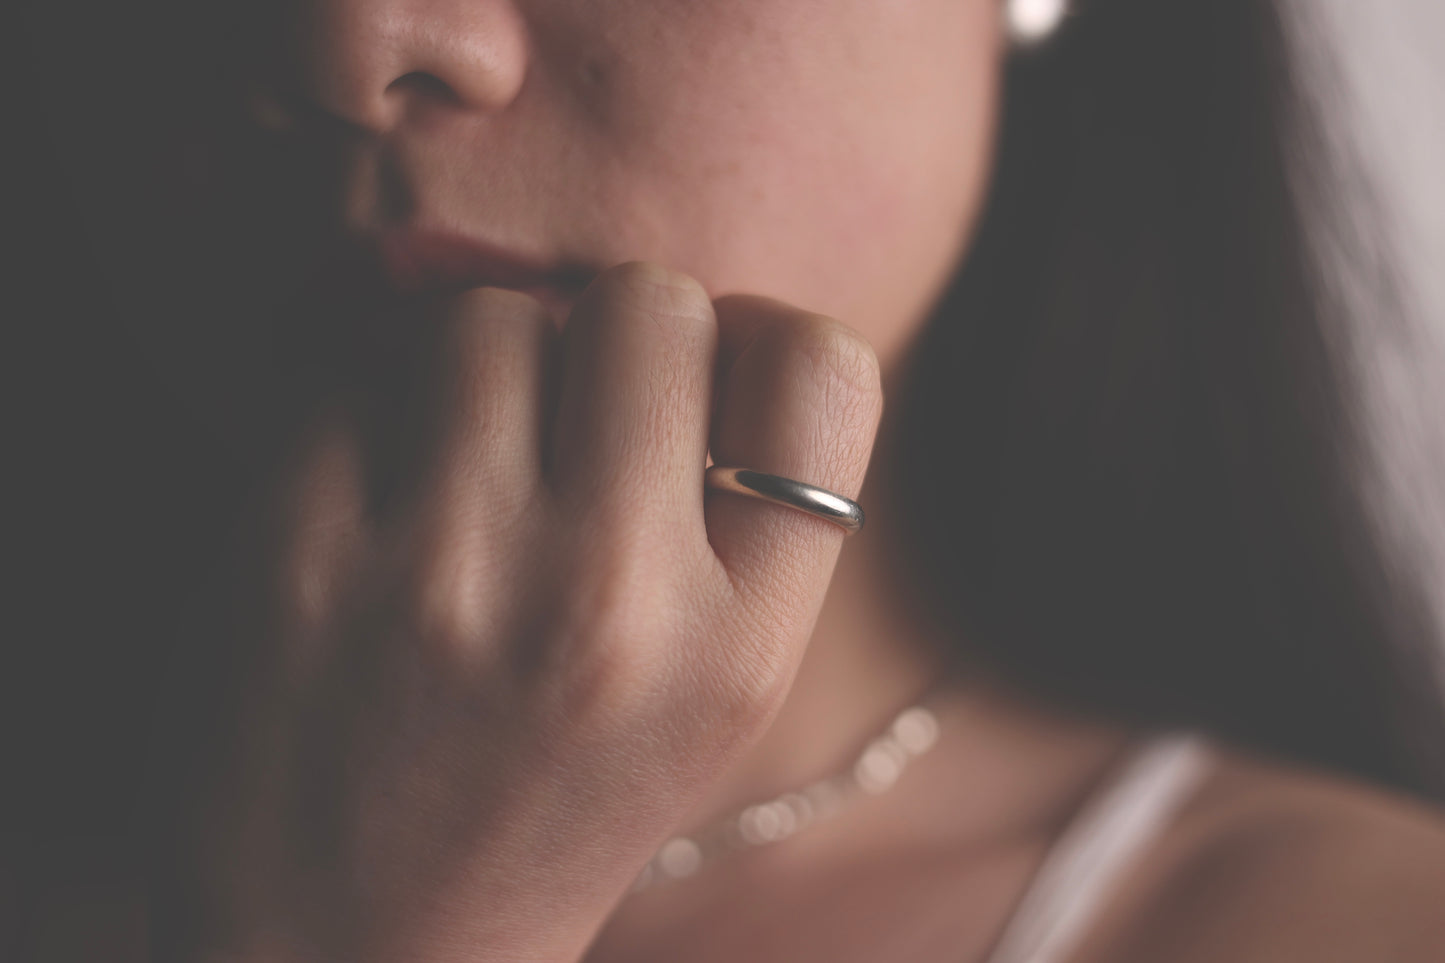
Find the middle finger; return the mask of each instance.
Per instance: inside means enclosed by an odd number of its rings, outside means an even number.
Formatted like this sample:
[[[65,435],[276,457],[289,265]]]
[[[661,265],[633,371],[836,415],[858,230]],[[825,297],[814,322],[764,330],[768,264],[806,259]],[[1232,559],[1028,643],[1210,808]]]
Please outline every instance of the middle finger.
[[[563,495],[610,520],[634,526],[691,524],[702,534],[703,479],[711,414],[713,365],[718,340],[712,302],[700,284],[688,277],[648,262],[630,262],[605,271],[592,284],[574,310],[563,336],[562,380],[555,434],[555,461],[558,486]]]

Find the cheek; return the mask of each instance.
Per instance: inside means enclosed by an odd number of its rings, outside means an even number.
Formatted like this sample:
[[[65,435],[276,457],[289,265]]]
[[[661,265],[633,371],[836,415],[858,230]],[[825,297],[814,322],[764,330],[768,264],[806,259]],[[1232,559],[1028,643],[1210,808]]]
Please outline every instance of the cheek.
[[[713,17],[710,38],[686,46],[695,64],[674,74],[690,81],[643,92],[655,134],[635,140],[633,212],[643,211],[657,254],[698,277],[715,294],[750,290],[841,318],[865,333],[886,362],[909,339],[958,261],[984,194],[992,145],[1000,51],[996,0],[939,0],[907,4],[839,0],[822,7],[802,0],[738,0],[728,16]],[[810,26],[795,21],[815,14]]]

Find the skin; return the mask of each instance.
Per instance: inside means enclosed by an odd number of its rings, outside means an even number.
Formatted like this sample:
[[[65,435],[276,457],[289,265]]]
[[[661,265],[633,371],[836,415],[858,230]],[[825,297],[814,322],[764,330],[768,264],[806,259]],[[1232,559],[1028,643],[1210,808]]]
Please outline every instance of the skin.
[[[474,235],[541,259],[583,262],[596,276],[578,302],[544,305],[519,292],[473,289],[398,320],[431,332],[401,429],[426,441],[399,467],[401,498],[369,508],[375,431],[343,395],[322,405],[256,516],[263,543],[240,601],[239,648],[255,654],[233,756],[197,822],[191,878],[202,914],[194,959],[981,960],[1055,836],[1130,746],[1127,730],[1068,716],[982,680],[938,697],[943,738],[893,789],[784,846],[720,863],[689,883],[623,899],[631,879],[666,837],[832,772],[939,673],[929,651],[944,629],[922,622],[889,571],[889,493],[864,483],[888,385],[960,257],[986,191],[1002,49],[996,0],[732,0],[317,0],[297,7],[294,94],[348,132],[335,156],[336,224],[363,232],[403,225]],[[1080,959],[1420,959],[1437,930],[1424,895],[1380,927],[1374,909],[1393,884],[1445,900],[1445,834],[1436,815],[1387,796],[1227,754]],[[707,452],[717,461],[777,472],[862,497],[871,525],[848,544],[825,522],[734,496],[702,495]],[[301,125],[272,94],[292,81],[257,73],[257,114]],[[1311,913],[1327,904],[1355,943],[1324,938]],[[1263,924],[1212,929],[1250,909]]]
[[[956,262],[983,197],[1000,53],[994,0],[938,0],[902,5],[755,0],[727,4],[620,2],[415,2],[319,0],[303,32],[306,88],[314,102],[367,134],[347,152],[343,221],[364,228],[395,220],[479,235],[537,255],[580,260],[600,268],[629,259],[659,261],[696,279],[713,296],[736,292],[767,295],[847,322],[869,340],[887,367],[917,327]],[[423,70],[454,94],[394,81]],[[384,175],[402,185],[399,215],[379,186]]]

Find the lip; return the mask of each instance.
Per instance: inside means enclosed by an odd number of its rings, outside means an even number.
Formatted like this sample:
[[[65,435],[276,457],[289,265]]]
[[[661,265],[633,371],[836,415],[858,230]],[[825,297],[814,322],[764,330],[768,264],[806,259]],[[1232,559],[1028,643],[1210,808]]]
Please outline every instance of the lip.
[[[443,232],[409,230],[388,232],[376,237],[372,246],[388,286],[403,295],[447,295],[482,286],[505,288],[526,293],[544,303],[560,324],[597,271],[577,262],[546,262],[476,239]]]

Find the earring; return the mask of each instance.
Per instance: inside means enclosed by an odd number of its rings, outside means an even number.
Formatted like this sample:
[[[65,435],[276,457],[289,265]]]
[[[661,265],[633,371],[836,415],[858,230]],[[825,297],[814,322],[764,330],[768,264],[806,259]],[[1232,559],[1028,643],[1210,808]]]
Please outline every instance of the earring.
[[[1055,33],[1069,12],[1070,0],[1006,0],[1005,15],[1007,34],[1015,49],[1030,49],[1043,43]]]

